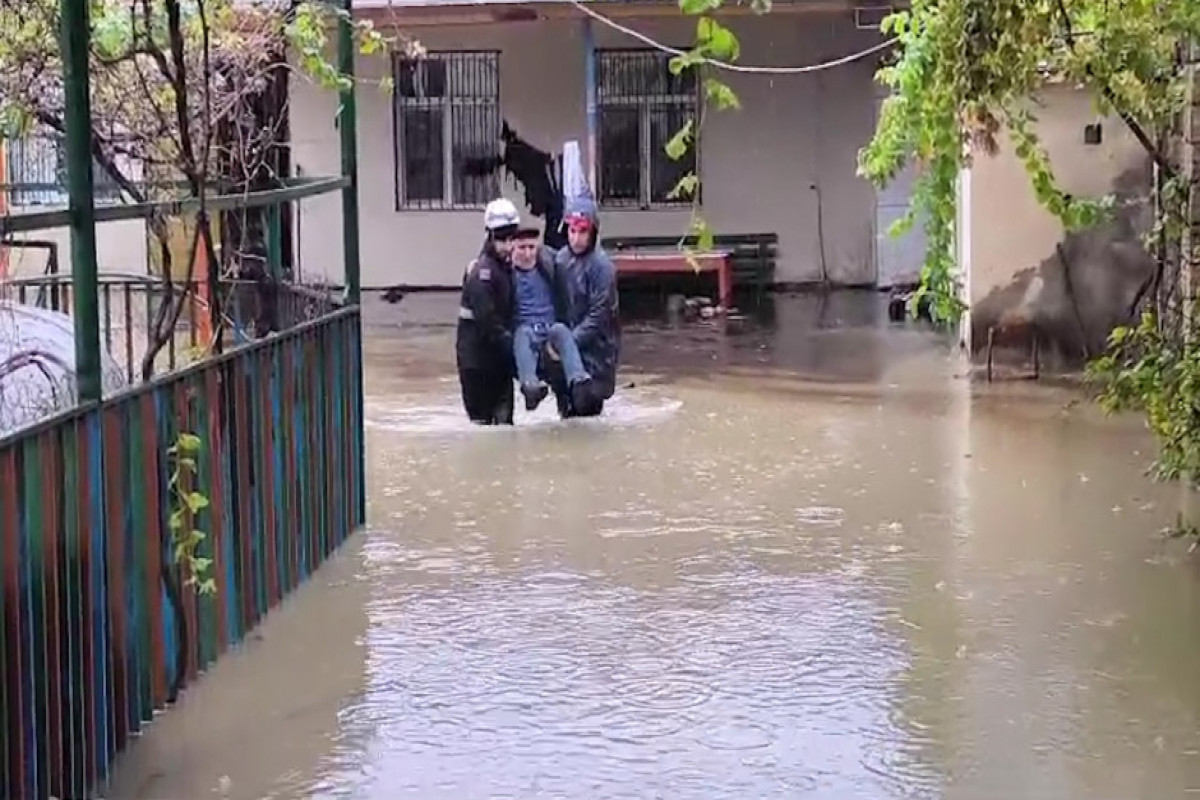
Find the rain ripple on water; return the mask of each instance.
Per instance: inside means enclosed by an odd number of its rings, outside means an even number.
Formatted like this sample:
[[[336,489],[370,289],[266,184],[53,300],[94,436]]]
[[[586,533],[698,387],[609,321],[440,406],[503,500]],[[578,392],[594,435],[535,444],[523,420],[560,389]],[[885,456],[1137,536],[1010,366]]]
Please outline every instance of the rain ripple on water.
[[[937,778],[909,768],[910,761],[898,748],[892,704],[905,663],[903,646],[888,633],[872,598],[840,575],[782,576],[717,573],[709,583],[651,592],[607,585],[601,577],[572,571],[476,578],[442,590],[432,585],[400,596],[380,596],[372,603],[370,690],[346,716],[339,775],[363,782],[352,796],[477,797],[790,797],[807,790],[890,795],[902,774],[905,796],[917,796]]]

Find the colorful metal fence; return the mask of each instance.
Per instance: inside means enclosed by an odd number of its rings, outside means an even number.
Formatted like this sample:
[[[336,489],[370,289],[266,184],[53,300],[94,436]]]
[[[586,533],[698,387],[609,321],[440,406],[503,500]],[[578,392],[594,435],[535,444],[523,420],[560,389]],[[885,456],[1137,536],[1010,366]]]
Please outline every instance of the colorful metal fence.
[[[191,680],[244,635],[365,521],[359,311],[351,306],[142,386],[124,395],[78,409],[0,443],[0,717],[5,735],[0,750],[0,798],[87,798],[106,778],[116,753],[167,704],[172,686]],[[192,488],[211,501],[195,518],[195,527],[207,534],[197,553],[210,560],[217,591],[204,596],[163,579],[164,572],[177,577],[169,528],[171,459],[167,452],[182,433],[193,433],[203,441]]]

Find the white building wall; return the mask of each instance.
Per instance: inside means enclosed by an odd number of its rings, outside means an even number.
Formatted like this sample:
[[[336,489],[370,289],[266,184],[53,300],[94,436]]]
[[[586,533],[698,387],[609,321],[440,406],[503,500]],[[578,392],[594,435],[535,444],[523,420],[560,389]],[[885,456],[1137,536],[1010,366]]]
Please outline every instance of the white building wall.
[[[708,114],[701,148],[704,216],[721,233],[776,232],[780,238],[776,281],[813,283],[825,277],[842,285],[875,283],[875,194],[868,182],[856,176],[856,156],[873,134],[875,117],[873,75],[878,63],[871,57],[836,69],[803,75],[725,75],[740,97],[742,109]],[[375,86],[390,73],[389,57],[361,57],[356,68],[363,83],[358,95],[361,226],[364,286],[454,286],[479,245],[482,219],[478,211],[397,211],[395,201],[396,164],[391,96]],[[537,21],[413,28],[410,32],[429,50],[499,50],[502,115],[520,135],[544,150],[557,152],[567,138],[586,142],[582,20],[546,19]],[[726,23],[740,36],[744,63],[760,65],[812,64],[864,49],[878,42],[878,32],[856,30],[852,12],[732,18]],[[336,95],[297,79],[292,94],[294,164],[307,175],[339,173]],[[305,273],[341,281],[340,198],[331,196],[304,202],[301,213],[300,267]],[[605,210],[601,221],[608,235],[675,235],[688,229],[689,210]],[[664,42],[687,47],[694,32],[694,20],[660,16],[621,22]],[[639,43],[605,26],[593,24],[597,47],[638,47]],[[510,185],[507,192],[519,203],[519,192]],[[823,203],[818,225],[818,191]]]

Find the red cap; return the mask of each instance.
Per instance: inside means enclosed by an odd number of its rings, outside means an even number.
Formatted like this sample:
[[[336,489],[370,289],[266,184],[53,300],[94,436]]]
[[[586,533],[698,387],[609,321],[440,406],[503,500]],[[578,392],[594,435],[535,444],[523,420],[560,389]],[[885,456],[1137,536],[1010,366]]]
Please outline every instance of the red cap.
[[[593,225],[591,219],[585,215],[581,214],[573,214],[568,217],[566,221],[569,229],[580,231],[588,231],[592,229]]]

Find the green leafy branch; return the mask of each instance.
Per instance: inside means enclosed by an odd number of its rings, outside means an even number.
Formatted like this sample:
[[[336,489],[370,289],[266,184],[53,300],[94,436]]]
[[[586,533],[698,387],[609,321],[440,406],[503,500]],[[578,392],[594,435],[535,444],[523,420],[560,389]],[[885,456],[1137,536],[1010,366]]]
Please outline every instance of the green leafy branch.
[[[329,33],[339,22],[350,21],[357,52],[365,57],[389,52],[399,46],[409,55],[421,55],[424,51],[416,41],[398,36],[386,36],[377,29],[370,20],[355,19],[344,9],[319,0],[308,0],[297,4],[285,28],[285,37],[296,56],[299,70],[325,89],[342,90],[351,87],[352,79],[340,73],[337,67],[329,58],[331,47]],[[388,77],[379,81],[380,89],[390,93],[394,81]]]
[[[1106,413],[1140,412],[1156,441],[1157,451],[1149,473],[1158,481],[1182,481],[1193,489],[1200,489],[1200,329],[1196,328],[1200,309],[1185,276],[1166,272],[1167,261],[1179,258],[1184,269],[1188,261],[1181,259],[1188,221],[1190,190],[1182,175],[1163,181],[1158,188],[1155,224],[1146,236],[1148,247],[1156,256],[1158,269],[1139,294],[1151,300],[1136,324],[1116,327],[1109,336],[1106,352],[1087,366],[1088,381],[1099,388],[1099,402]],[[1200,527],[1181,518],[1169,534],[1200,540]],[[1173,280],[1180,285],[1167,286]]]
[[[725,0],[679,0],[680,9],[686,15],[696,17],[696,33],[692,48],[670,59],[669,68],[673,75],[680,76],[690,69],[696,72],[702,93],[699,109],[694,117],[687,120],[665,145],[666,156],[679,162],[691,151],[695,153],[707,110],[711,107],[718,111],[739,109],[740,102],[735,91],[727,84],[714,76],[714,63],[734,63],[741,55],[741,45],[735,34],[715,19],[715,14],[722,6]],[[674,200],[692,200],[690,224],[681,244],[691,237],[696,239],[695,247],[683,247],[694,268],[700,270],[694,254],[712,249],[714,245],[714,232],[702,215],[700,200],[700,178],[694,168],[683,175],[667,196]],[[754,0],[754,10],[764,14],[770,7],[769,0]]]
[[[167,452],[171,467],[168,485],[170,514],[168,519],[174,562],[181,567],[185,576],[184,585],[193,586],[200,595],[209,595],[216,591],[215,579],[210,575],[212,559],[198,555],[199,548],[208,536],[196,527],[197,516],[210,505],[209,497],[194,489],[198,472],[197,460],[202,448],[202,440],[194,434],[182,431]]]
[[[1180,56],[1200,40],[1200,3],[1189,0],[915,0],[883,21],[882,32],[896,39],[896,48],[875,77],[891,91],[881,108],[875,135],[859,155],[858,172],[881,188],[912,166],[916,179],[910,210],[888,233],[901,236],[921,219],[928,244],[918,293],[937,323],[956,324],[965,309],[956,251],[959,176],[977,154],[995,155],[1002,132],[1026,171],[1035,198],[1071,232],[1103,223],[1114,207],[1113,197],[1082,198],[1062,189],[1038,134],[1034,103],[1039,90],[1060,82],[1088,89],[1100,114],[1116,114],[1158,170],[1154,225],[1147,238],[1158,265],[1153,277],[1139,292],[1131,312],[1149,299],[1151,308],[1140,313],[1138,323],[1114,330],[1106,353],[1089,365],[1088,376],[1101,386],[1100,404],[1108,411],[1142,411],[1160,447],[1152,473],[1160,480],[1183,480],[1200,489],[1200,313],[1189,273],[1200,260],[1200,246],[1187,244],[1197,186],[1184,180],[1180,162],[1180,122],[1194,69]],[[719,108],[737,108],[733,90],[709,75],[712,60],[735,61],[741,52],[736,37],[713,19],[723,0],[679,0],[682,13],[697,17],[696,42],[690,51],[672,60],[672,71],[702,70],[706,99]],[[697,143],[704,113],[687,123],[667,145],[667,155],[678,160]],[[701,247],[711,246],[712,236],[696,205],[691,224]],[[680,180],[677,195],[698,201],[699,179],[693,173]]]
[[[1113,197],[1077,198],[1062,189],[1035,128],[1034,99],[1045,86],[1061,82],[1087,89],[1099,113],[1117,115],[1158,171],[1153,224],[1146,240],[1158,266],[1129,307],[1136,322],[1112,331],[1105,354],[1088,365],[1088,376],[1100,389],[1099,401],[1107,412],[1140,411],[1159,443],[1152,474],[1159,480],[1182,480],[1200,488],[1200,351],[1194,292],[1187,273],[1194,260],[1186,251],[1189,201],[1196,189],[1182,180],[1180,126],[1191,72],[1180,55],[1200,36],[1200,5],[1193,0],[951,0],[913,0],[909,8],[889,16],[883,29],[899,38],[895,60],[878,71],[878,80],[891,89],[872,141],[860,154],[860,173],[882,187],[907,165],[915,165],[919,176],[912,209],[897,231],[925,213],[929,246],[922,274],[922,292],[933,296],[935,317],[950,323],[961,313],[953,248],[956,219],[955,177],[975,154],[995,155],[1002,129],[1027,174],[1036,200],[1071,232],[1104,222],[1113,209]]]
[[[1106,412],[1141,411],[1158,444],[1158,451],[1150,472],[1155,479],[1163,481],[1183,480],[1194,488],[1200,488],[1200,348],[1189,337],[1173,337],[1153,312],[1146,311],[1136,326],[1119,327],[1111,333],[1109,351],[1088,366],[1088,377],[1104,387],[1099,401]]]
[[[916,163],[917,173],[910,210],[887,231],[889,236],[902,236],[923,216],[927,250],[916,301],[910,307],[915,311],[927,297],[931,315],[936,322],[954,323],[964,311],[955,254],[958,176],[966,158],[966,144],[960,125],[960,99],[963,95],[962,56],[955,55],[949,64],[943,58],[960,38],[965,25],[964,3],[951,1],[943,6],[924,0],[917,0],[910,10],[895,12],[883,21],[881,31],[898,39],[899,60],[878,70],[877,80],[892,91],[882,104],[875,137],[859,156],[859,172],[878,186],[886,185],[911,163]]]
[[[931,296],[935,319],[952,324],[964,310],[954,248],[957,210],[957,176],[977,152],[995,154],[999,132],[1004,129],[1040,203],[1071,232],[1103,222],[1113,206],[1112,198],[1075,198],[1060,188],[1035,129],[1037,119],[1031,109],[1032,98],[1047,84],[1064,82],[1088,88],[1100,112],[1117,114],[1169,176],[1170,160],[1152,142],[1151,134],[1168,129],[1180,110],[1182,99],[1178,53],[1181,44],[1200,32],[1200,5],[1190,0],[1071,0],[914,0],[907,9],[893,13],[883,22],[883,31],[898,38],[895,58],[877,72],[878,81],[892,90],[884,104],[873,141],[860,153],[859,173],[883,187],[911,163],[919,172],[910,213],[889,232],[899,236],[924,215],[928,243],[920,293]]]

